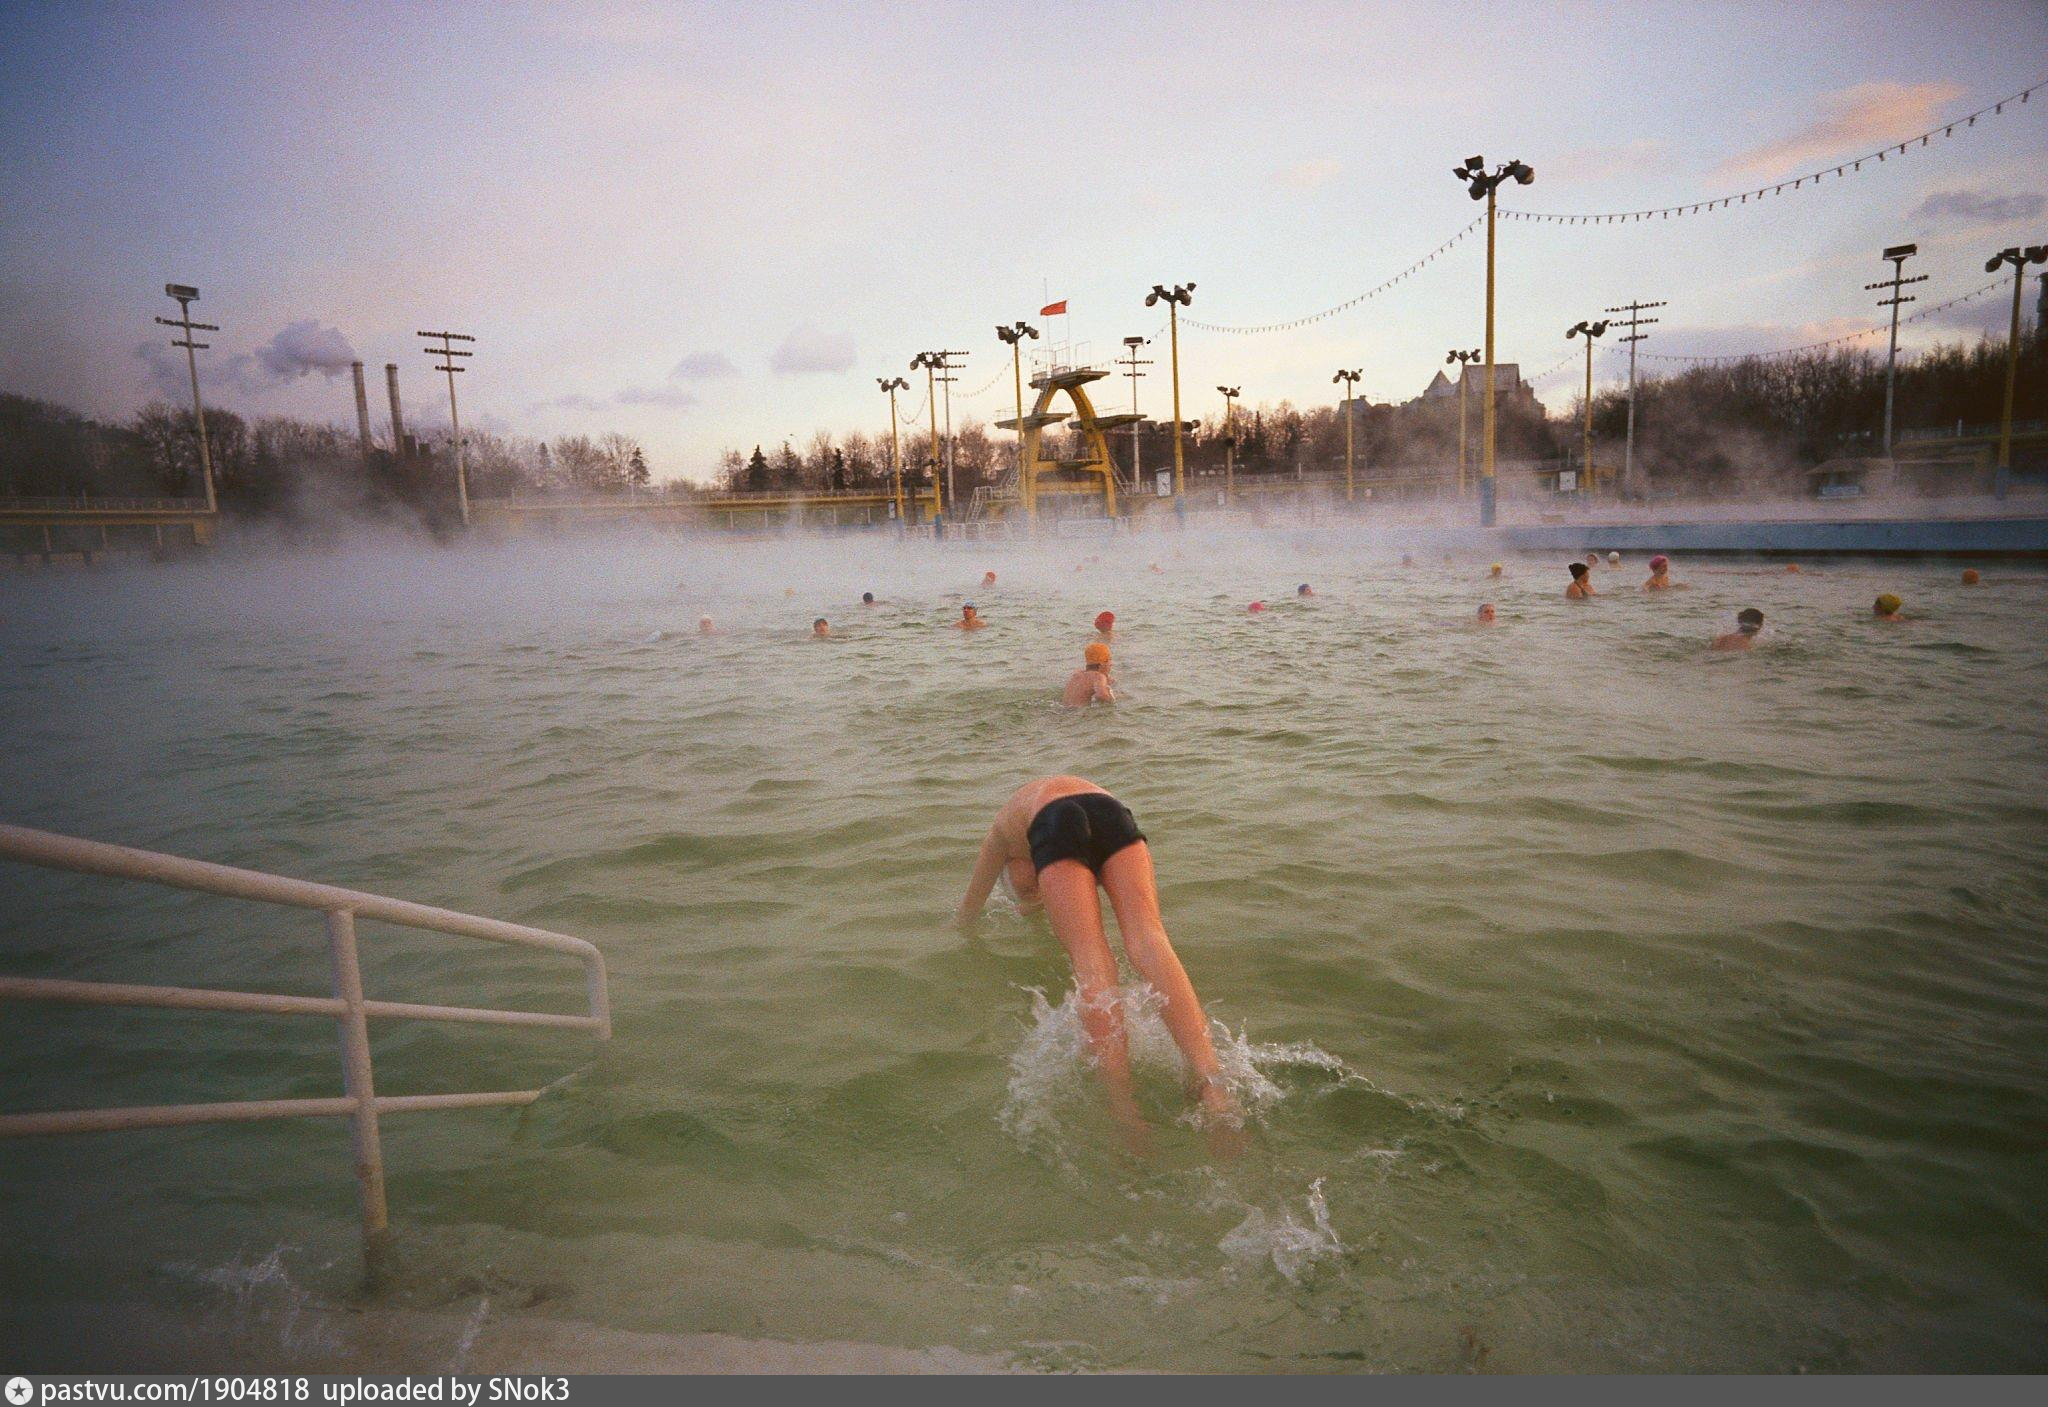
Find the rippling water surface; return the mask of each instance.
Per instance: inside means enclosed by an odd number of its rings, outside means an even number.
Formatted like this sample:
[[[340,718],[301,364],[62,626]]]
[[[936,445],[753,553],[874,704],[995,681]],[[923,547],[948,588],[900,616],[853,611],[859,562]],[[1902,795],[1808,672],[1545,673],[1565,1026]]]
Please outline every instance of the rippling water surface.
[[[2048,1368],[2048,792],[2048,577],[2005,566],[1967,592],[1950,564],[1677,565],[1690,592],[1643,596],[1639,563],[1601,573],[1602,600],[1568,605],[1556,562],[1424,562],[1332,535],[1189,536],[1022,549],[867,542],[564,543],[468,553],[388,552],[0,578],[0,809],[8,820],[395,894],[587,936],[611,961],[617,1039],[387,1022],[374,1028],[380,1093],[560,1085],[531,1108],[386,1120],[399,1305],[546,1315],[633,1329],[957,1347],[1049,1367],[1603,1369]],[[0,1158],[0,1275],[30,1306],[82,1299],[206,1300],[226,1268],[278,1249],[295,1283],[337,1301],[353,1295],[354,1195],[341,1123],[291,1121],[13,1142]],[[1242,1157],[1218,1163],[1180,1115],[1173,1051],[1154,1019],[1134,1033],[1158,1151],[1142,1163],[1119,1154],[1087,1071],[1057,943],[1012,912],[965,939],[947,922],[990,813],[1023,778],[1082,773],[1128,800],[1152,838],[1170,932],[1217,1022],[1254,1126]],[[325,948],[316,917],[7,866],[0,882],[0,944],[7,973],[324,992]],[[0,1072],[9,1109],[339,1093],[332,1028],[311,1020],[5,1006]],[[576,968],[545,956],[365,925],[372,997],[575,1009]],[[1051,703],[1101,607],[1118,612],[1119,707],[1069,714]],[[1753,656],[1709,659],[1702,643],[1750,603],[1773,622]],[[1898,589],[1919,619],[1884,627],[1866,615],[1877,590]],[[971,596],[992,624],[972,637],[942,627]],[[1464,623],[1483,598],[1501,603],[1494,630]],[[817,613],[844,638],[808,642]]]

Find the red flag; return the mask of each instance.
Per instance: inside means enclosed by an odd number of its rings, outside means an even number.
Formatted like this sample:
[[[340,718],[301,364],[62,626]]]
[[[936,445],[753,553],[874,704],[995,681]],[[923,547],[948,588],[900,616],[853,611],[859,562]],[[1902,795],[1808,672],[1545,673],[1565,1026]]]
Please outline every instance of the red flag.
[[[1047,305],[1041,309],[1040,316],[1046,316],[1063,315],[1067,313],[1067,300],[1061,300],[1057,302]]]

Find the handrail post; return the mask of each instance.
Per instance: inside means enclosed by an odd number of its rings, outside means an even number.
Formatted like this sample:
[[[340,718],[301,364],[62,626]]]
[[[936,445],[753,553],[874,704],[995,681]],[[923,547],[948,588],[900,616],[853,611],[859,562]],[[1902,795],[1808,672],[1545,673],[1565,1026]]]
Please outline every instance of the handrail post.
[[[378,1250],[388,1225],[380,1133],[374,1093],[372,1064],[353,916],[350,910],[338,909],[326,913],[334,993],[346,1008],[337,1021],[342,1049],[345,1094],[355,1104],[351,1122],[355,1170],[361,1194],[366,1269],[374,1273]]]

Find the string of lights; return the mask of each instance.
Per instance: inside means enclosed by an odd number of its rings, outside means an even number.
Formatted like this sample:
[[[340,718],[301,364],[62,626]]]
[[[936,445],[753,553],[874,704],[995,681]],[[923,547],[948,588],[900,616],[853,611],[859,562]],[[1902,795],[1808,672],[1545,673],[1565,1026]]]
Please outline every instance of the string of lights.
[[[1542,371],[1522,379],[1525,384],[1533,389],[1536,385],[1568,369],[1578,361],[1580,353],[1573,351],[1565,354],[1559,361]]]
[[[920,399],[916,407],[907,415],[898,412],[898,424],[915,428],[921,425],[924,414],[926,403],[924,399]]]
[[[1723,364],[1795,356],[1849,344],[1887,333],[1889,324],[1879,324],[1834,337],[1793,347],[1738,354],[1704,355],[1640,352],[1640,356],[1649,360],[1690,364]],[[2004,286],[2002,279],[1994,281],[1899,320],[1902,326],[1923,321],[1948,309],[1975,301]]]
[[[1825,178],[1843,179],[1863,171],[1866,164],[1882,164],[1890,157],[1906,155],[1911,149],[1927,147],[1936,136],[1946,140],[1975,128],[1980,120],[2002,116],[2008,107],[2027,106],[2032,95],[2048,87],[2048,78],[1968,114],[1855,158],[1753,189],[1700,201],[1631,211],[1588,213],[1537,212],[1503,209],[1498,212],[1501,219],[1568,225],[1607,225],[1686,217],[1751,204],[1765,199],[1818,187]]]
[[[1294,329],[1335,316],[1383,293],[1418,273],[1483,226],[1484,216],[1475,218],[1450,237],[1404,269],[1371,288],[1322,311],[1291,320],[1260,325],[1241,326],[1214,324],[1183,315],[1179,320],[1182,325],[1207,331],[1237,334],[1257,334]]]

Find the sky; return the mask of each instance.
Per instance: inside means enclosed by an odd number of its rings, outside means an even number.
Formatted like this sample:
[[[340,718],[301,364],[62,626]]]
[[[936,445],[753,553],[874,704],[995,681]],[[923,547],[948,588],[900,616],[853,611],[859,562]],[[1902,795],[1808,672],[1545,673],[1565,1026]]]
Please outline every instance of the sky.
[[[1127,335],[1155,336],[1141,407],[1168,415],[1166,319],[1142,300],[1153,283],[1196,283],[1189,321],[1237,327],[1295,319],[1346,302],[1426,255],[1480,213],[1450,169],[1471,154],[1533,165],[1534,185],[1503,188],[1502,210],[1597,213],[1707,200],[1860,156],[2048,78],[2048,6],[2033,0],[1860,4],[917,4],[38,4],[15,0],[0,11],[0,388],[114,416],[184,391],[182,358],[155,324],[167,280],[201,287],[194,315],[222,326],[202,360],[209,404],[353,424],[348,360],[368,362],[380,421],[382,364],[399,363],[409,422],[446,424],[445,380],[433,374],[414,331],[449,328],[478,338],[460,388],[464,424],[528,436],[625,431],[644,443],[656,478],[708,478],[723,450],[889,426],[878,377],[911,378],[904,417],[924,399],[908,359],[921,349],[963,349],[954,424],[1009,415],[1010,367],[995,325],[1024,318],[1067,360],[1108,362]],[[1670,355],[1776,350],[1872,326],[1882,247],[1915,239],[1923,307],[1982,287],[1984,259],[2006,245],[2048,242],[2048,90],[2023,105],[1840,180],[1709,214],[1615,225],[1499,224],[1498,358],[1521,365],[1557,409],[1576,394],[1571,324],[1634,298],[1668,301],[1642,350]],[[1242,387],[1241,405],[1334,402],[1333,372],[1358,367],[1369,400],[1407,400],[1483,328],[1483,242],[1470,236],[1390,290],[1309,326],[1251,335],[1181,327],[1183,415],[1220,415],[1219,383]],[[2003,290],[1905,329],[1904,347],[2004,326]],[[1604,345],[1597,380],[1626,371]]]

